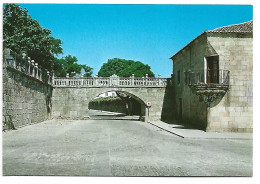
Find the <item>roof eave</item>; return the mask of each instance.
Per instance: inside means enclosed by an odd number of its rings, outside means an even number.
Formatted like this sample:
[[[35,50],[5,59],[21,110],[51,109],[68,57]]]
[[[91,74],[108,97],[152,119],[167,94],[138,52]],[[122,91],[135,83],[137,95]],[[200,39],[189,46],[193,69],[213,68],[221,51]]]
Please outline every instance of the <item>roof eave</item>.
[[[181,50],[182,51],[189,46],[196,40],[203,35],[207,33],[207,31],[205,31],[203,32],[195,38],[180,50],[175,54],[171,57],[169,59],[173,60],[175,56],[176,57],[180,52],[181,54]]]

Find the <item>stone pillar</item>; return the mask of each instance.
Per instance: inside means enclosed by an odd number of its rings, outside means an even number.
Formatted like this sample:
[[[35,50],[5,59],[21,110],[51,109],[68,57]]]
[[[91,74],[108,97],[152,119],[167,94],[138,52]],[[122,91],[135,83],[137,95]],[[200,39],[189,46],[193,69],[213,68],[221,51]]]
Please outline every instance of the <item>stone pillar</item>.
[[[20,71],[25,72],[26,72],[27,67],[25,66],[27,66],[26,63],[27,65],[26,60],[26,55],[24,52],[22,55],[22,59],[24,60],[24,64],[23,61],[20,65]],[[24,66],[22,66],[23,63]]]
[[[204,58],[204,84],[207,84],[207,61],[205,57]]]
[[[23,52],[22,57],[25,61],[26,57],[26,54],[24,53]]]
[[[161,76],[162,75],[158,74],[158,85],[161,86],[162,85],[162,81]]]
[[[42,72],[41,68],[38,69],[39,76],[39,80],[43,81],[42,80],[42,74],[43,70]]]
[[[38,80],[38,63],[35,63],[36,73],[36,77]]]
[[[98,74],[96,74],[94,78],[94,86],[98,86]]]
[[[145,79],[146,77],[145,81],[145,85],[148,86],[149,81],[148,80],[148,74],[146,74],[146,75]]]
[[[83,80],[84,74],[81,74],[81,79],[82,77],[81,84],[83,87],[84,78]]]
[[[112,86],[112,81],[113,75],[109,77],[109,82],[108,86]]]
[[[67,80],[66,78],[65,86],[71,85],[69,83],[69,73],[67,73],[66,76]]]
[[[54,85],[55,74],[53,72],[52,79],[52,84]]]
[[[35,71],[34,60],[31,61],[32,65],[32,75],[34,78],[35,74]]]
[[[131,82],[131,86],[134,86],[134,74],[132,74]]]
[[[50,73],[47,69],[47,82],[49,85],[50,81]]]
[[[31,67],[30,69],[31,61],[30,57],[28,57],[28,74],[31,75],[31,70],[30,72]]]

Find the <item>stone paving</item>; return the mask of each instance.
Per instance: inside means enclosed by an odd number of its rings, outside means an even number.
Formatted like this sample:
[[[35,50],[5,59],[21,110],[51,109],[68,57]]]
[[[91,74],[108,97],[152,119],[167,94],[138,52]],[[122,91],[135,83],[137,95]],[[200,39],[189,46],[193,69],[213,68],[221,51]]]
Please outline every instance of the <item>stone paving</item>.
[[[55,120],[47,121],[18,129],[13,131],[3,132],[3,175],[45,175],[80,176],[252,176],[252,140],[248,139],[185,139],[165,131],[148,123],[138,121],[124,120]]]

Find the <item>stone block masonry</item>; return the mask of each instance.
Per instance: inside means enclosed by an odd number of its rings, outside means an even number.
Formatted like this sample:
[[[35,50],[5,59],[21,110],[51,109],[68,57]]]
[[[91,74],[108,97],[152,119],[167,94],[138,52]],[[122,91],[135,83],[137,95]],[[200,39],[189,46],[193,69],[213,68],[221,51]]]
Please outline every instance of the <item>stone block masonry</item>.
[[[129,78],[121,78],[114,75],[108,78],[101,78],[97,77],[91,78],[52,78],[50,73],[44,69],[24,54],[21,56],[16,54],[7,48],[4,52],[3,65],[3,121],[4,129],[11,128],[16,128],[35,123],[38,123],[51,118],[76,119],[89,119],[88,112],[88,106],[90,101],[100,94],[109,91],[119,91],[128,94],[141,104],[141,110],[140,114],[143,115],[145,120],[160,120],[162,116],[162,110],[169,108],[165,94],[167,93],[166,89],[169,82],[167,78],[149,78],[148,75],[141,78],[137,78],[133,75]],[[147,102],[151,102],[152,106],[148,108],[146,105]]]
[[[211,109],[208,115],[208,131],[214,131],[237,132],[253,132],[253,106],[252,102],[253,98],[253,77],[252,73],[253,67],[253,40],[252,36],[247,37],[227,36],[219,36],[209,35],[208,40],[218,53],[220,58],[220,67],[227,69],[231,71],[230,77],[231,77],[229,90],[220,103],[215,105]],[[218,113],[223,107],[226,113],[221,115],[221,119]],[[218,122],[222,122],[225,121],[226,123],[225,125],[216,123]]]
[[[3,129],[14,128],[18,128],[27,125],[41,122],[51,118],[51,106],[52,86],[44,82],[19,70],[15,68],[9,67],[6,59],[6,55],[4,53],[3,68],[3,113]]]
[[[126,93],[131,96],[135,97],[142,105],[142,109],[146,112],[144,112],[146,120],[148,120],[148,109],[145,103],[149,101],[153,104],[149,110],[149,120],[153,121],[161,119],[162,111],[163,107],[165,109],[164,97],[165,97],[166,88],[162,87],[149,88],[145,88],[137,87],[139,88],[132,87],[126,88],[108,87],[102,88],[94,87],[90,88],[60,87],[54,87],[53,92],[52,99],[53,109],[52,107],[53,113],[55,118],[70,119],[89,119],[88,112],[88,104],[96,97],[100,94],[110,91],[118,91]]]

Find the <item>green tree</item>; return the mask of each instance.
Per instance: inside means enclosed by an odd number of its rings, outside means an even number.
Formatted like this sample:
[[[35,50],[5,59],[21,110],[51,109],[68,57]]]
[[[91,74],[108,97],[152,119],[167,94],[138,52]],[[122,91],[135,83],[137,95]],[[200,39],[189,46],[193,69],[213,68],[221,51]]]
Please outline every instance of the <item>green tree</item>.
[[[129,77],[133,74],[137,77],[144,77],[147,73],[149,77],[154,77],[154,73],[151,71],[151,67],[150,66],[139,61],[127,60],[118,58],[114,58],[112,59],[108,59],[108,62],[103,64],[101,68],[98,73],[99,76],[104,77],[108,77],[114,74],[115,74],[121,77]]]
[[[75,56],[67,55],[69,56],[62,57],[61,59],[55,58],[54,66],[53,67],[55,75],[55,76],[60,77],[65,77],[68,72],[70,77],[74,77],[76,74],[80,74],[82,71],[83,69],[84,77],[91,77],[91,76],[93,72],[93,68],[90,67],[86,65],[82,65],[77,63],[78,60],[77,59]]]
[[[51,71],[53,67],[54,55],[62,54],[62,50],[61,45],[62,44],[61,40],[53,38],[51,35],[51,31],[41,26],[38,21],[32,19],[30,15],[28,14],[28,10],[26,9],[23,10],[19,5],[15,4],[5,4],[3,12],[3,35],[4,47],[7,47],[20,54],[23,52],[25,53],[43,67]]]

